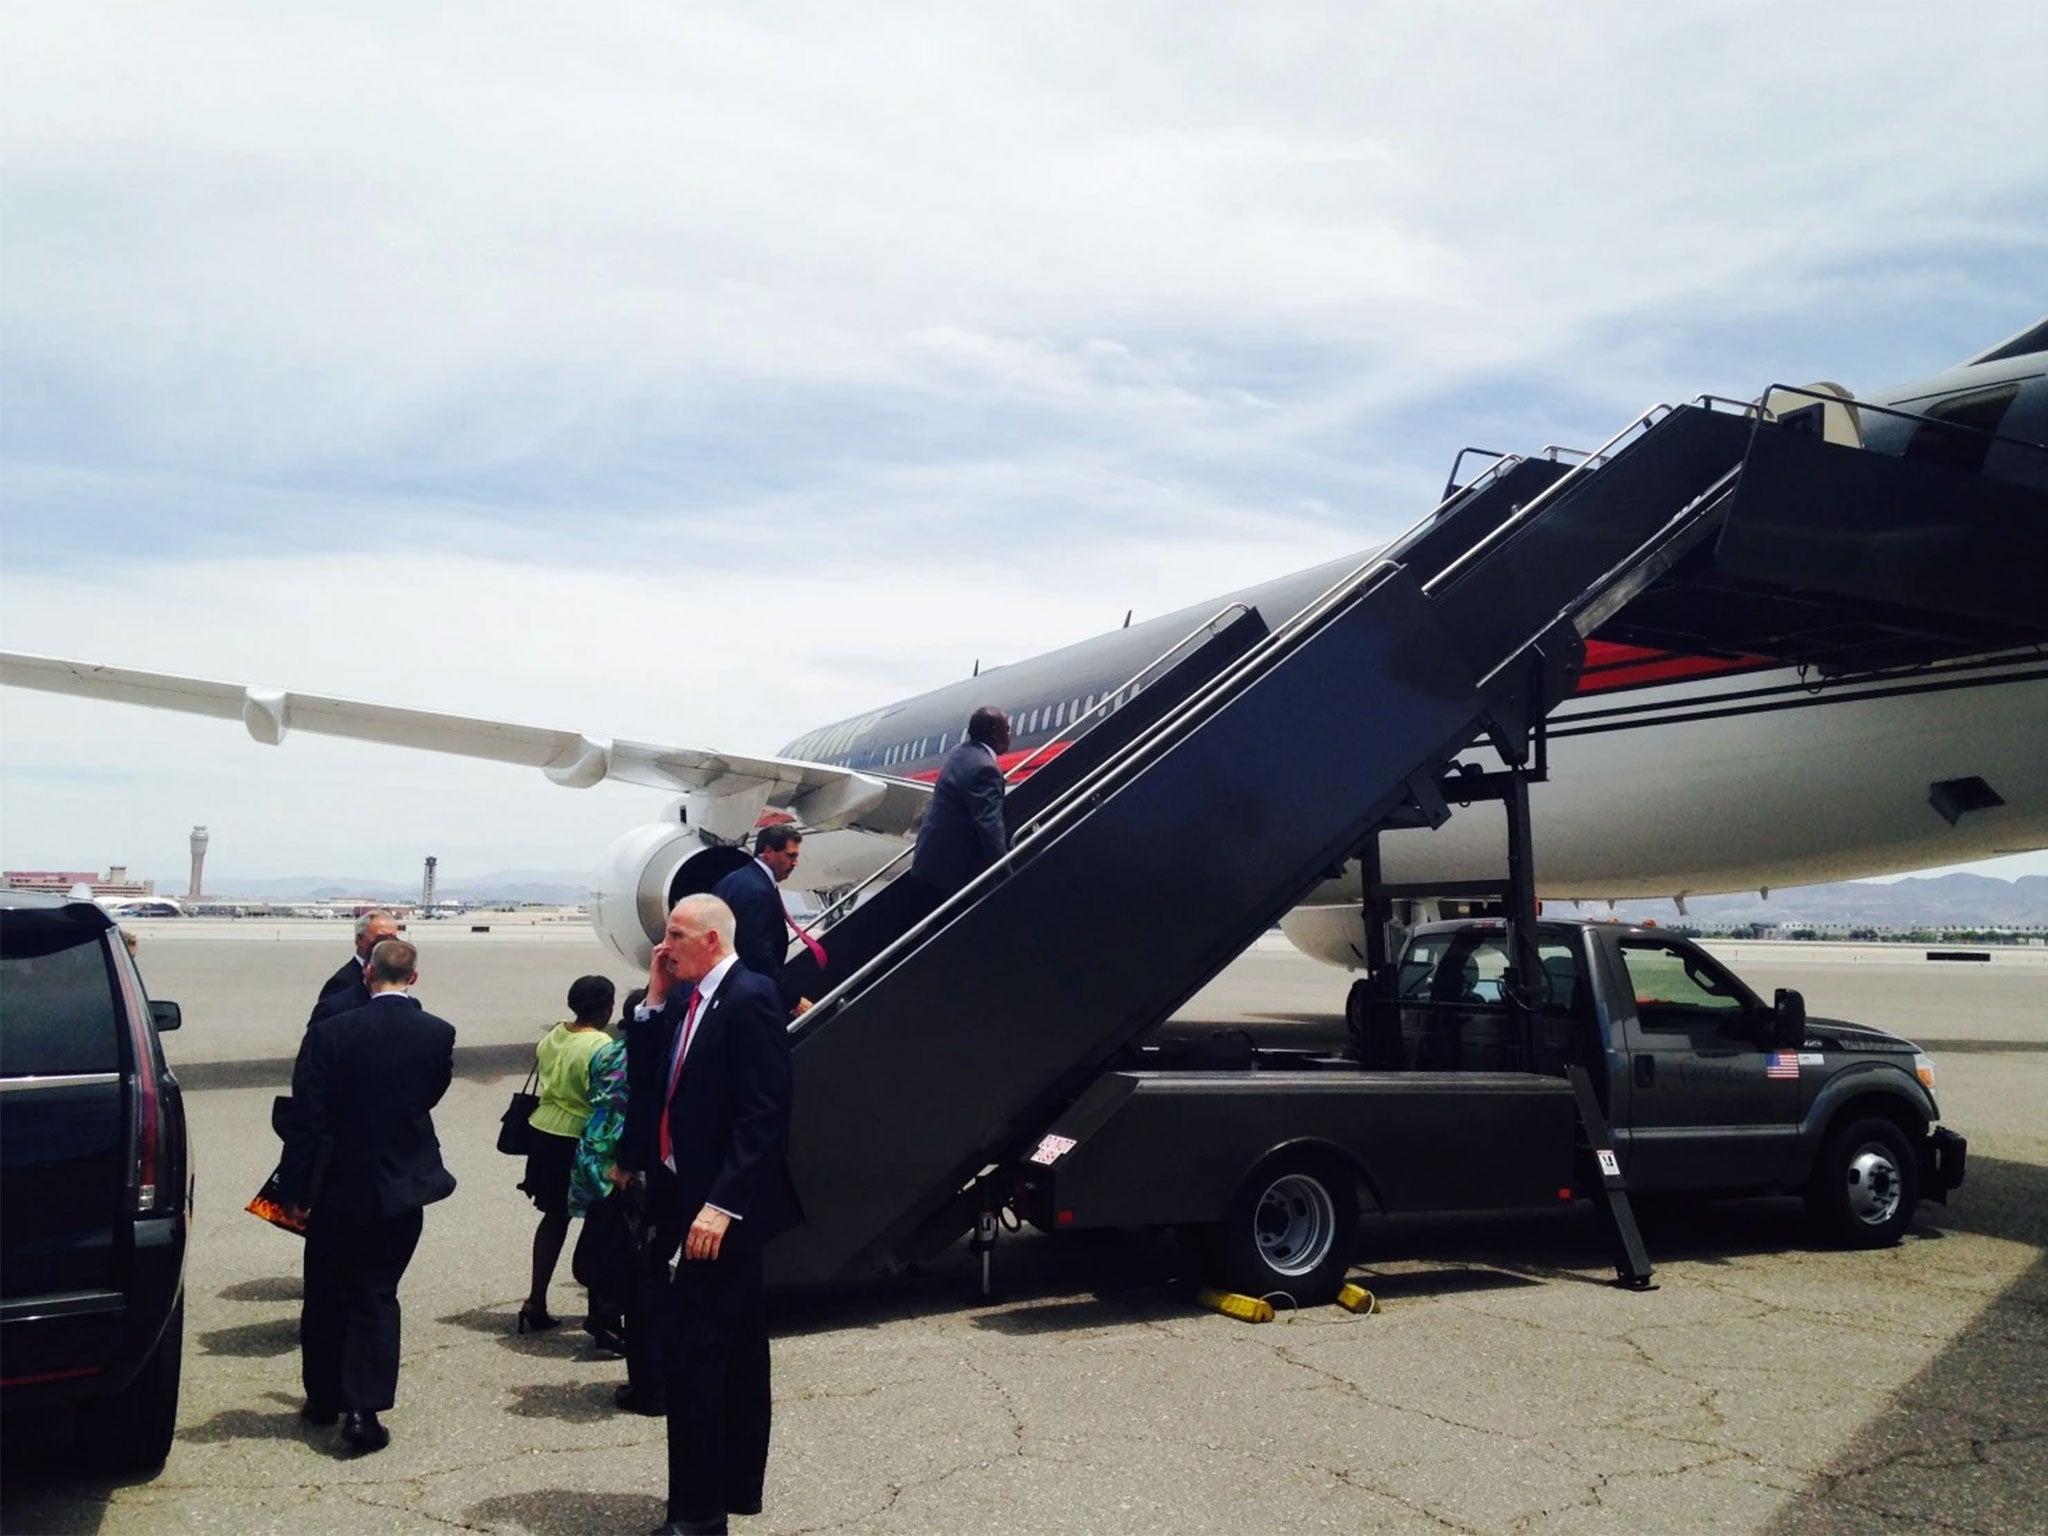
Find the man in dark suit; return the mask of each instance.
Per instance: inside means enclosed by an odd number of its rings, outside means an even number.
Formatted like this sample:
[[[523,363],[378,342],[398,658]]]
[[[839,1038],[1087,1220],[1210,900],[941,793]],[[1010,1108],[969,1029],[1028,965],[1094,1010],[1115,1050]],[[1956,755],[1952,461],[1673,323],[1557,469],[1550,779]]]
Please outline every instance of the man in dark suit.
[[[421,1008],[406,991],[417,979],[417,951],[404,940],[384,939],[370,952],[369,1002],[357,1009],[316,1019],[309,1026],[293,1072],[294,1123],[281,1164],[283,1202],[308,1220],[300,1335],[305,1402],[301,1415],[313,1424],[330,1424],[341,1417],[343,1441],[362,1452],[381,1450],[390,1439],[377,1414],[394,1404],[402,1335],[397,1288],[421,1236],[424,1207],[451,1194],[456,1182],[443,1164],[430,1112],[451,1082],[454,1028]]]
[[[1004,777],[997,758],[1010,746],[1010,721],[1001,710],[987,706],[975,709],[969,720],[966,738],[945,757],[920,828],[909,873],[947,897],[964,886],[1004,854],[1009,843],[1003,817]]]
[[[757,829],[752,860],[727,874],[712,887],[711,893],[730,906],[737,924],[734,946],[741,964],[772,981],[780,981],[793,928],[779,890],[799,863],[801,835],[794,823],[782,822]]]
[[[668,1519],[658,1536],[711,1536],[727,1531],[727,1515],[759,1513],[771,1431],[770,1357],[766,1323],[764,1253],[770,1238],[802,1218],[785,1162],[793,1082],[783,1006],[776,986],[739,964],[733,949],[735,918],[717,896],[694,895],[677,902],[650,966],[647,996],[639,1011],[668,1045],[660,1058],[663,1078],[637,1117],[630,1097],[627,1138],[652,1135],[651,1159],[673,1173],[675,1208],[688,1221],[670,1295],[668,1373]]]
[[[355,957],[341,966],[322,986],[307,1023],[328,1015],[351,1011],[367,1003],[370,997],[366,976],[370,954],[378,942],[398,936],[398,925],[392,913],[378,908],[357,918],[355,926]]]

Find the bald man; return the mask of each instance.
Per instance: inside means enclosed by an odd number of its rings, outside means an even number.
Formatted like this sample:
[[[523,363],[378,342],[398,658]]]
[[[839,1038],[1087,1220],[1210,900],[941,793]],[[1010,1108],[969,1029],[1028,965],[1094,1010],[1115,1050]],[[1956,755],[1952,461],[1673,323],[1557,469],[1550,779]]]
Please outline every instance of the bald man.
[[[636,1013],[642,1035],[666,1047],[654,1094],[629,1096],[627,1143],[636,1143],[669,1174],[677,1218],[687,1223],[670,1293],[667,1387],[668,1505],[661,1536],[709,1536],[726,1531],[729,1514],[759,1514],[770,1434],[771,1398],[763,1255],[769,1239],[802,1218],[786,1165],[792,1075],[784,1009],[777,986],[737,962],[733,910],[713,895],[694,895],[676,903],[650,965],[647,996]]]

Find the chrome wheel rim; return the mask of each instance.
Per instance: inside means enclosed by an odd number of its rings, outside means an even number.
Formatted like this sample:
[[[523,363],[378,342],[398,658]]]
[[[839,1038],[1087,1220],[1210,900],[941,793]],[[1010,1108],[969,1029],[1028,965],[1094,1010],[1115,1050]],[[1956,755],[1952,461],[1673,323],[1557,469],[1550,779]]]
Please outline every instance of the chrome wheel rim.
[[[1273,1182],[1262,1194],[1255,1213],[1255,1237],[1263,1261],[1274,1273],[1295,1278],[1316,1269],[1328,1256],[1336,1236],[1336,1213],[1331,1195],[1321,1182],[1304,1174],[1289,1174]]]
[[[1866,1147],[1850,1160],[1846,1171],[1847,1191],[1850,1210],[1859,1222],[1873,1226],[1881,1226],[1891,1220],[1898,1210],[1902,1197],[1901,1181],[1898,1168],[1889,1155],[1880,1148]]]

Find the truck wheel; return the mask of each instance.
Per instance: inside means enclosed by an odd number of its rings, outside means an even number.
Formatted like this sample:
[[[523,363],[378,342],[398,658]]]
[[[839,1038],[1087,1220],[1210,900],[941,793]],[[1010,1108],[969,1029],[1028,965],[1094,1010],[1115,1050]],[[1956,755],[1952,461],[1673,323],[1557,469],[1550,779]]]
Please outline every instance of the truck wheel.
[[[1362,1061],[1369,1059],[1371,1047],[1369,1036],[1373,995],[1372,984],[1367,980],[1361,979],[1353,982],[1346,995],[1344,1010],[1346,1029],[1358,1058]]]
[[[1875,1248],[1897,1244],[1911,1224],[1917,1204],[1918,1167],[1908,1138],[1893,1121],[1873,1116],[1853,1122],[1830,1136],[1813,1171],[1807,1193],[1808,1212],[1821,1230],[1840,1244],[1855,1248]]]
[[[1358,1192],[1355,1177],[1332,1157],[1297,1153],[1275,1159],[1255,1170],[1234,1196],[1223,1230],[1223,1273],[1232,1288],[1257,1297],[1284,1293],[1300,1306],[1319,1305],[1335,1297],[1353,1257],[1358,1221]]]
[[[76,1451],[80,1459],[96,1469],[111,1471],[154,1471],[162,1466],[168,1455],[175,1430],[182,1355],[184,1303],[181,1295],[153,1352],[126,1389],[101,1405],[81,1405]]]

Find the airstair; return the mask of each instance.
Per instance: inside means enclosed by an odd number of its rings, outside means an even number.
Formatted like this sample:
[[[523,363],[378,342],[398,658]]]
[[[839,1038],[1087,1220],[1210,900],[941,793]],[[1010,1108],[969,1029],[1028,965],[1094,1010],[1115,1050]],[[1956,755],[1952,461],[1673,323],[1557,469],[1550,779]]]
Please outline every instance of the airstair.
[[[1123,1049],[1164,1020],[1302,896],[1389,826],[1435,825],[1450,814],[1440,780],[1474,741],[1488,740],[1511,772],[1527,765],[1544,717],[1574,690],[1586,635],[1688,564],[1711,559],[1716,538],[1747,542],[1758,591],[1774,580],[1768,534],[1825,489],[1809,443],[1783,449],[1793,429],[1709,403],[1650,411],[1578,466],[1510,457],[1270,634],[1240,626],[1235,640],[1183,662],[1174,682],[1070,748],[1011,814],[1015,843],[1006,858],[933,911],[892,910],[879,898],[833,931],[849,958],[817,983],[817,1005],[792,1028],[797,1092],[790,1161],[808,1218],[770,1249],[771,1278],[795,1285],[909,1262],[957,1237],[983,1202],[975,1181],[1035,1135]],[[2041,623],[1954,580],[1932,585],[1923,625],[1962,630]],[[1934,488],[1950,517],[2010,536],[2025,516],[1975,476]],[[1897,573],[1832,573],[1836,585],[1876,587]],[[1886,588],[1885,602],[1903,624],[1914,594]],[[2023,542],[2048,538],[2048,517],[2038,517]]]

